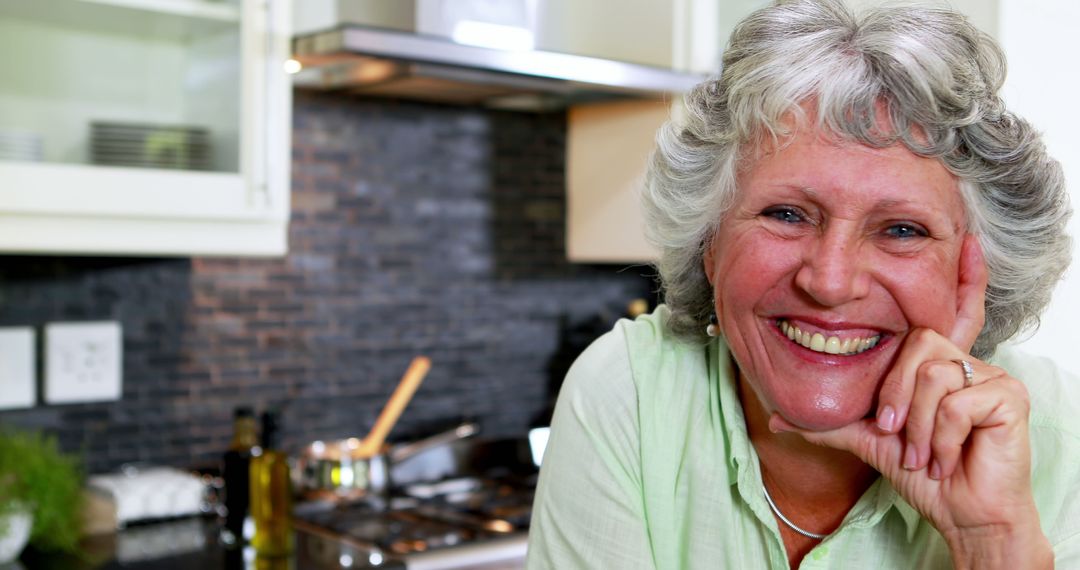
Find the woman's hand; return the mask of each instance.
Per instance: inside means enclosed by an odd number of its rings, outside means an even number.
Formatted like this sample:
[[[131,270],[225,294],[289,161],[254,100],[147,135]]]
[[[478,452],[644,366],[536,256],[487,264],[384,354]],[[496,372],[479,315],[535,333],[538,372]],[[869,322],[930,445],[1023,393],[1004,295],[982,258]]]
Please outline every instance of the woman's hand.
[[[866,419],[835,430],[819,433],[798,429],[774,413],[769,426],[775,431],[795,431],[810,442],[849,451],[879,471],[915,509],[922,513],[947,540],[956,568],[1030,568],[1053,567],[1053,553],[1041,530],[1031,488],[1028,425],[1029,402],[1025,386],[1002,370],[967,354],[983,326],[987,274],[979,246],[972,236],[966,237],[961,258],[957,317],[948,337],[929,329],[912,329],[881,388],[876,420]],[[960,360],[970,362],[974,375],[968,383]]]

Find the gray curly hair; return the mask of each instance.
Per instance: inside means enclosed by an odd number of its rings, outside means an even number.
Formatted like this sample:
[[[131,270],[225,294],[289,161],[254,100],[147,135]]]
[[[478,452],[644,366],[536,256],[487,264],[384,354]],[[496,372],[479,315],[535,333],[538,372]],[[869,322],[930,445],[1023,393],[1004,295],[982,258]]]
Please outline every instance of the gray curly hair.
[[[1040,137],[1030,124],[1006,110],[998,94],[1005,77],[1004,55],[991,38],[971,25],[962,15],[945,9],[908,6],[878,7],[857,15],[839,0],[783,0],[753,13],[736,27],[724,56],[721,76],[697,86],[686,98],[686,118],[660,128],[643,195],[647,237],[661,251],[657,266],[671,313],[670,327],[677,336],[691,342],[704,342],[704,327],[714,310],[712,292],[703,270],[703,252],[736,192],[736,173],[743,158],[751,156],[762,137],[781,138],[791,134],[786,117],[806,118],[800,105],[813,100],[818,128],[869,146],[884,147],[900,143],[916,154],[936,158],[958,178],[970,230],[978,236],[989,272],[985,324],[971,353],[980,359],[991,356],[999,343],[1035,326],[1070,259],[1070,243],[1064,229],[1070,212],[1060,165],[1047,155]],[[882,105],[894,128],[886,134],[877,128]]]

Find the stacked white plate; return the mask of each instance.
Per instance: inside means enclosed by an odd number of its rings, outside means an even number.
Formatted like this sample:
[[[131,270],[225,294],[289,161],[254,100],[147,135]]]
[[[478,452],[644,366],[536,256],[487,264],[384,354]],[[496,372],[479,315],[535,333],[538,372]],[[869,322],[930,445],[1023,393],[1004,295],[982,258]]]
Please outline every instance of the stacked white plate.
[[[43,161],[43,149],[41,135],[35,132],[8,128],[2,128],[0,132],[0,160],[25,161]]]
[[[133,123],[95,121],[91,123],[90,145],[91,163],[100,165],[195,170],[210,170],[210,152],[209,131],[204,128],[185,125],[160,125]]]

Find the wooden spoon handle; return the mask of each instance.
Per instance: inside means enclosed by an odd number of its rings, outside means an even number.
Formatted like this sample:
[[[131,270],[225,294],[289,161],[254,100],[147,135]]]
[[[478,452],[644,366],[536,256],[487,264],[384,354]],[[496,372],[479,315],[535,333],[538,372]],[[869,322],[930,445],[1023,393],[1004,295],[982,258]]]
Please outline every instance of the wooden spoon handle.
[[[430,359],[424,356],[417,356],[413,360],[391,397],[382,410],[371,431],[362,441],[357,452],[360,457],[369,458],[379,453],[385,439],[407,405],[429,370],[431,365]]]

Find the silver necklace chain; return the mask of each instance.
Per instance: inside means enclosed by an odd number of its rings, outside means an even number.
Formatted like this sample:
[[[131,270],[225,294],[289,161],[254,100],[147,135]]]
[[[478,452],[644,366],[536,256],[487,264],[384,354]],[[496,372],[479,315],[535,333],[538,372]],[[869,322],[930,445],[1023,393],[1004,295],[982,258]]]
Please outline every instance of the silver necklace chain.
[[[773,513],[790,528],[801,535],[817,540],[821,540],[827,537],[829,534],[819,534],[810,532],[803,529],[796,525],[781,513],[780,511],[773,501],[763,481],[762,486],[766,500]]]

